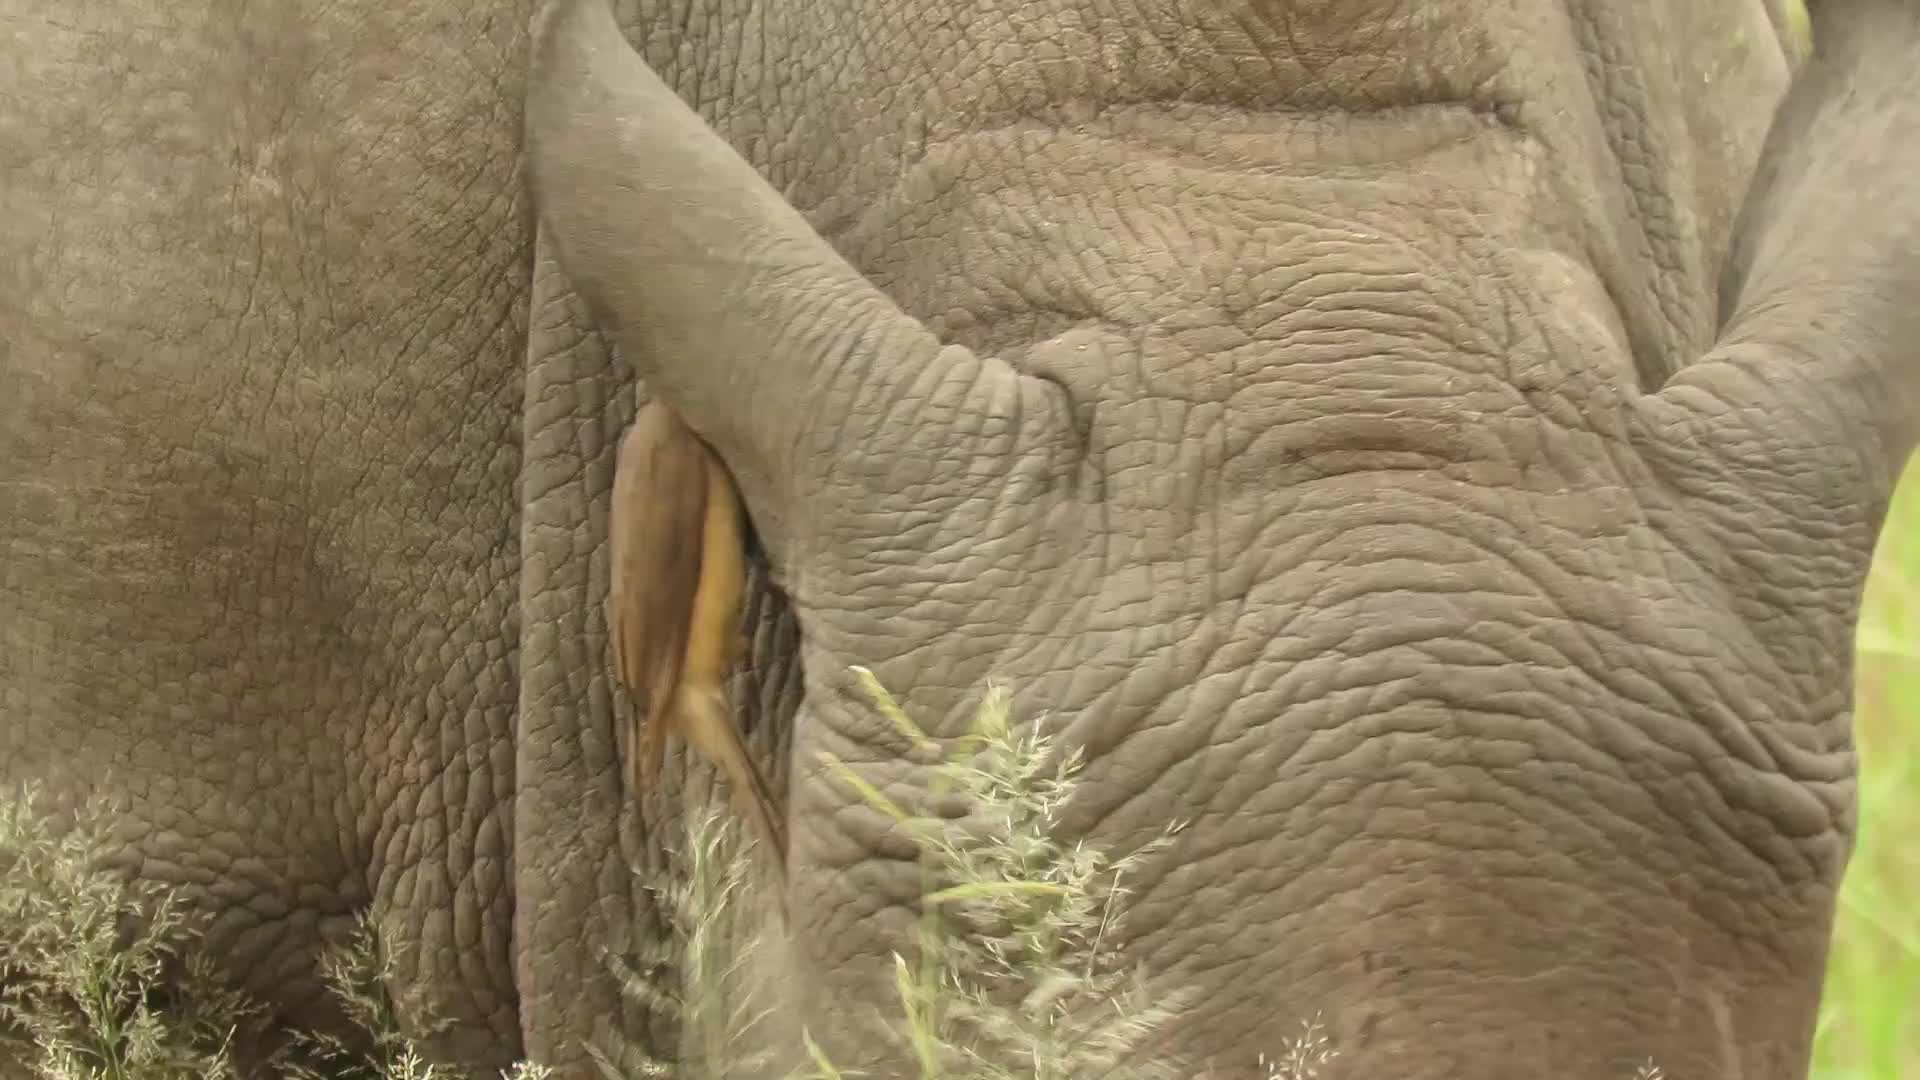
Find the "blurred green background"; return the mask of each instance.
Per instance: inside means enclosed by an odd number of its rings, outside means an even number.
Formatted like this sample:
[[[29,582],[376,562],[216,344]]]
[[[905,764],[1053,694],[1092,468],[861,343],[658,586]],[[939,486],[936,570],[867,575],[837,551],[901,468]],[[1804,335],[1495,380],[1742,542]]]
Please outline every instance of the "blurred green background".
[[[1815,1080],[1897,1080],[1920,1077],[1920,466],[1918,457],[1909,461],[1889,514],[1869,579],[1857,635],[1855,732],[1861,761],[1860,833],[1843,891],[1816,1048]]]

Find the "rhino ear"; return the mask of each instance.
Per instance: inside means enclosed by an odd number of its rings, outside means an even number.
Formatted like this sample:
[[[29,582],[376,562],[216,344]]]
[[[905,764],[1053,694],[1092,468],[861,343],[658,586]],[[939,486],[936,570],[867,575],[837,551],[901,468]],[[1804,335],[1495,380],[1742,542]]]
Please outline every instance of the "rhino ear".
[[[1737,423],[1771,426],[1775,437],[1750,440],[1747,445],[1825,446],[1854,455],[1883,501],[1920,436],[1920,62],[1920,4],[1910,0],[1809,0],[1813,50],[1778,109],[1736,226],[1722,286],[1723,322],[1720,341],[1704,359],[1680,371],[1662,393],[1669,401]]]
[[[796,470],[795,453],[858,453],[890,440],[891,453],[913,453],[900,439],[919,440],[932,458],[956,461],[968,437],[950,419],[969,415],[962,395],[1002,396],[1017,376],[1006,364],[943,345],[841,257],[766,181],[664,83],[629,46],[603,0],[558,0],[536,16],[526,109],[527,139],[534,201],[562,268],[600,324],[646,380],[728,463],[762,526],[787,518],[768,502],[808,497],[793,484],[834,470],[831,462]],[[912,419],[888,414],[911,408]],[[766,535],[770,553],[780,537]]]

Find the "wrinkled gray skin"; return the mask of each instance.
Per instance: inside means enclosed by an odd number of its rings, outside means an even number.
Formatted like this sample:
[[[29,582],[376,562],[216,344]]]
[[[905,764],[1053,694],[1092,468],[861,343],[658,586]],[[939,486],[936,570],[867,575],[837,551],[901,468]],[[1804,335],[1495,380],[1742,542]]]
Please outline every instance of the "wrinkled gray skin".
[[[656,79],[593,0],[536,19],[526,4],[0,2],[0,779],[42,778],[62,800],[111,794],[126,870],[184,886],[210,916],[213,953],[294,1019],[322,1017],[313,959],[366,908],[406,951],[395,993],[449,1024],[429,1045],[473,1065],[531,1055],[578,1070],[586,1040],[667,1030],[618,996],[598,957],[661,933],[639,878],[664,874],[681,787],[628,810],[619,785],[601,611],[609,472],[636,376],[672,401],[736,470],[780,592],[757,591],[744,713],[785,797],[792,835],[782,1011],[854,1064],[874,1045],[847,1026],[876,998],[916,880],[902,843],[819,773],[827,750],[901,796],[922,776],[851,688],[848,664],[869,664],[922,720],[951,730],[989,674],[1013,685],[1022,716],[1050,707],[1092,762],[1065,829],[1125,849],[1181,816],[1194,824],[1140,872],[1129,952],[1200,995],[1173,1048],[1234,1078],[1317,1012],[1352,1077],[1622,1078],[1647,1057],[1686,1080],[1802,1077],[1853,802],[1848,635],[1882,507],[1915,431],[1920,14],[1895,0],[1831,0],[1814,11],[1818,50],[1763,147],[1788,68],[1759,3],[1018,2],[623,3],[618,17]]]

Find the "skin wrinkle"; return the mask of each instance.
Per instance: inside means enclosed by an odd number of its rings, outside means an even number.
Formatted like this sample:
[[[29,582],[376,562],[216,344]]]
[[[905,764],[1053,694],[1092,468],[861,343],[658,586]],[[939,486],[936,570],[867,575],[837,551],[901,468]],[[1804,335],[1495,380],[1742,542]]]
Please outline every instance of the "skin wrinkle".
[[[1657,125],[1647,125],[1644,118],[1677,97],[1684,101],[1690,88],[1677,63],[1669,71],[1649,70],[1607,55],[1606,42],[1628,42],[1634,29],[1616,14],[1603,27],[1595,12],[1574,4],[1569,10],[1588,62],[1584,70],[1598,97],[1615,105],[1597,113],[1605,124],[1608,146],[1625,181],[1621,189],[1633,200],[1635,212],[1627,219],[1639,227],[1633,255],[1659,267],[1666,277],[1680,277],[1692,266],[1711,273],[1715,269],[1678,224],[1696,212],[1690,204],[1678,205],[1673,192],[1661,188],[1656,181],[1664,164],[1669,178],[1679,171],[1683,185],[1694,180],[1687,172],[1695,165],[1685,144],[1675,145]],[[1651,312],[1639,297],[1615,305],[1630,316],[1663,320],[1666,339],[1686,342],[1689,352],[1704,350],[1710,339],[1714,312],[1697,297],[1670,292],[1654,292]],[[1747,24],[1731,28],[1743,47],[1764,51],[1784,65],[1776,38],[1760,31],[1761,5],[1749,5]],[[1632,335],[1636,355],[1651,360],[1669,357],[1648,347],[1655,338],[1644,328],[1636,326]],[[1671,373],[1670,362],[1642,372],[1643,386],[1658,387]],[[1712,223],[1708,250],[1717,250],[1732,225],[1729,217]],[[1695,125],[1686,134],[1695,139],[1724,138],[1721,133]],[[1726,72],[1698,72],[1703,82]]]
[[[1325,902],[1325,897],[1319,898],[1308,898],[1299,904],[1295,905],[1296,909],[1310,908],[1316,904]],[[1235,940],[1246,943],[1248,935],[1242,934],[1237,934],[1231,940]],[[1390,908],[1379,913],[1379,915],[1385,915],[1396,914]],[[1204,925],[1225,926],[1224,922],[1208,922]],[[1276,935],[1274,940],[1278,941],[1286,939]],[[1229,1011],[1231,1011],[1231,1001],[1228,1005]],[[1561,954],[1564,955],[1564,945]],[[1221,985],[1228,985],[1222,982]]]
[[[1395,684],[1392,680],[1367,683],[1351,688],[1350,692],[1361,695],[1364,707],[1368,709],[1380,709],[1391,703],[1391,699],[1381,697],[1383,692]],[[1224,791],[1231,787],[1232,777],[1210,780],[1200,785],[1200,790],[1211,791]],[[1327,700],[1331,703],[1337,702],[1342,696],[1338,691],[1330,693],[1325,690],[1311,690],[1314,700]],[[1279,709],[1287,704],[1268,699],[1258,702],[1263,706]],[[1409,675],[1401,677],[1402,684],[1414,677]],[[1408,689],[1415,699],[1420,695],[1412,689]],[[1300,764],[1315,764],[1315,762],[1303,762]]]

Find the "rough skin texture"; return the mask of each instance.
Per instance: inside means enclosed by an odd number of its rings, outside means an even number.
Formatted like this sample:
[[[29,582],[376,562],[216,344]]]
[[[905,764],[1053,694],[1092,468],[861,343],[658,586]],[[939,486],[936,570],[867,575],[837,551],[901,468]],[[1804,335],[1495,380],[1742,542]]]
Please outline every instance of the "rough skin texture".
[[[299,1014],[318,1007],[315,949],[348,933],[355,910],[370,907],[408,954],[402,991],[456,1022],[441,1047],[503,1062],[520,1049],[512,949],[515,747],[529,654],[523,589],[538,589],[523,553],[528,333],[532,233],[519,163],[527,10],[453,5],[0,1],[0,470],[0,781],[38,778],[65,796],[110,792],[118,803],[127,870],[191,888],[211,911],[210,944],[246,985]]]
[[[787,813],[791,984],[830,987],[780,1003],[853,1065],[872,1044],[835,1021],[878,995],[915,878],[901,843],[811,764],[827,749],[898,795],[916,778],[845,672],[862,662],[934,727],[959,719],[988,674],[1013,685],[1022,714],[1052,709],[1091,762],[1066,828],[1123,848],[1180,816],[1194,824],[1144,869],[1128,949],[1202,994],[1175,1047],[1232,1078],[1317,1012],[1351,1076],[1625,1078],[1648,1056],[1688,1080],[1802,1076],[1853,805],[1848,636],[1882,506],[1914,433],[1920,234],[1920,12],[1910,0],[1833,0],[1813,8],[1815,49],[1755,172],[1788,68],[1760,4],[1138,1],[1125,3],[639,2],[453,5],[1,2],[0,249],[0,778],[118,797],[128,870],[192,889],[232,972],[300,1018],[315,1014],[314,951],[369,905],[410,958],[397,991],[450,1023],[431,1046],[475,1066],[531,1055],[585,1075],[584,1039],[665,1032],[617,994],[598,957],[659,933],[632,867],[658,875],[681,792],[675,773],[636,810],[622,798],[605,659],[606,495],[635,376],[673,403],[737,476],[779,592],[755,582],[751,671],[737,694]]]

